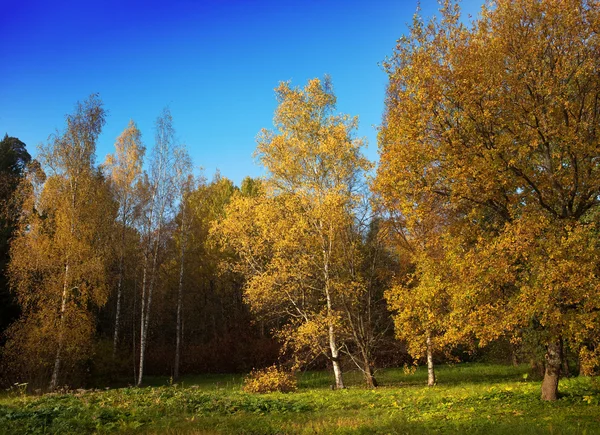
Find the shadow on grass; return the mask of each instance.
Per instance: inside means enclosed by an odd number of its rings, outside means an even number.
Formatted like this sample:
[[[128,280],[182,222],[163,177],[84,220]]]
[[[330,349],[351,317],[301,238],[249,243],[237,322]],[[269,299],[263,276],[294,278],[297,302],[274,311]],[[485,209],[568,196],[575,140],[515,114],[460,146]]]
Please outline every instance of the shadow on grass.
[[[449,386],[463,384],[496,383],[510,381],[518,381],[528,378],[528,365],[510,366],[489,365],[478,363],[463,363],[459,365],[441,365],[436,368],[436,376],[438,385],[445,385]],[[405,373],[402,368],[381,369],[376,372],[376,377],[380,385],[385,387],[404,386],[424,386],[427,382],[427,367],[418,367],[414,373]],[[299,379],[299,388],[329,388],[333,383],[333,375],[325,371],[313,372],[309,371],[302,374]],[[344,374],[345,385],[349,387],[361,387],[366,385],[362,375],[359,371],[349,371]]]
[[[183,375],[178,383],[174,383],[171,377],[165,376],[145,376],[142,387],[156,387],[174,385],[179,385],[185,387],[191,387],[195,386],[203,390],[226,389],[238,389],[241,385],[245,374],[199,374],[197,375]],[[134,387],[135,383],[132,378],[119,377],[115,379],[96,379],[91,386],[93,388],[103,389],[108,387],[112,389],[119,388]]]

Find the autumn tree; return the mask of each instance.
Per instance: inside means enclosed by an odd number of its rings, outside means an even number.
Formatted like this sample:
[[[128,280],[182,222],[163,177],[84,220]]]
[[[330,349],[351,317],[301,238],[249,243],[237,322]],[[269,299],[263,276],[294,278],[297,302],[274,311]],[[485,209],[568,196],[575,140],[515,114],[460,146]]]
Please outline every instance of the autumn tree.
[[[452,307],[452,302],[448,289],[447,279],[438,258],[432,257],[421,251],[412,253],[410,257],[415,269],[393,286],[385,293],[389,308],[393,311],[396,337],[405,342],[409,353],[416,360],[425,357],[428,373],[427,386],[434,386],[436,382],[434,362],[434,352],[442,352],[448,349],[454,342],[453,337],[448,330],[453,330],[448,325]]]
[[[55,389],[59,385],[64,361],[73,365],[89,356],[95,330],[94,311],[105,303],[108,293],[106,265],[111,255],[109,237],[115,209],[105,181],[95,165],[96,142],[105,120],[105,112],[97,95],[93,95],[82,103],[78,103],[74,114],[67,116],[67,126],[65,131],[39,150],[39,157],[48,178],[39,188],[35,188],[34,180],[30,180],[17,234],[11,245],[10,279],[24,315],[10,330],[9,352],[26,367],[30,364],[25,359],[33,361],[51,372],[50,389]]]
[[[24,143],[15,137],[10,137],[6,134],[0,143],[0,334],[6,329],[11,322],[15,320],[18,315],[18,307],[9,289],[6,267],[9,262],[9,241],[15,232],[21,207],[19,195],[15,194],[20,183],[25,175],[26,166],[30,162],[31,158]]]
[[[278,105],[274,118],[275,130],[262,130],[258,137],[257,157],[268,172],[263,196],[238,196],[227,210],[227,220],[220,229],[225,239],[241,256],[247,278],[246,298],[255,310],[271,313],[286,313],[290,320],[283,330],[286,341],[296,348],[310,347],[327,356],[333,367],[336,388],[343,388],[340,354],[343,345],[340,295],[345,292],[352,292],[355,286],[342,279],[342,238],[338,235],[352,223],[358,199],[357,195],[361,177],[371,164],[360,154],[362,141],[353,137],[358,119],[334,113],[336,99],[329,80],[313,79],[303,89],[291,87],[289,83],[281,83],[276,90]]]
[[[451,217],[446,213],[444,200],[426,191],[416,189],[406,190],[400,198],[392,197],[392,203],[386,201],[389,197],[384,198],[384,206],[387,210],[384,226],[400,254],[408,265],[408,269],[397,271],[395,282],[385,294],[389,308],[393,313],[396,337],[406,343],[408,352],[416,361],[425,358],[428,371],[428,387],[436,384],[434,362],[434,353],[448,352],[453,346],[466,341],[467,335],[463,327],[455,324],[459,322],[453,309],[453,300],[451,294],[452,266],[446,258],[445,244],[447,237],[446,230],[452,223]],[[375,187],[381,187],[383,181],[381,176],[376,180]]]
[[[116,306],[113,339],[113,358],[117,352],[121,319],[122,289],[124,277],[124,259],[126,251],[126,235],[128,230],[134,223],[136,210],[140,204],[140,197],[139,192],[145,148],[141,140],[141,133],[134,121],[130,120],[128,126],[115,141],[115,153],[107,155],[104,167],[107,172],[114,198],[119,206],[118,218],[119,232],[119,239],[117,243],[118,259]]]
[[[381,163],[376,187],[390,209],[406,214],[427,213],[428,204],[417,201],[423,193],[437,197],[453,223],[444,228],[453,243],[446,243],[446,255],[461,280],[451,280],[456,307],[461,307],[464,325],[484,343],[534,325],[546,350],[542,400],[557,399],[563,339],[580,345],[584,356],[591,358],[597,350],[600,303],[597,280],[599,251],[595,215],[599,201],[600,172],[598,150],[600,68],[598,27],[600,8],[597,1],[498,0],[483,8],[481,15],[468,29],[461,21],[458,6],[449,1],[444,3],[440,19],[425,23],[416,16],[409,36],[401,38],[391,58],[384,64],[389,76],[384,124],[380,134]]]

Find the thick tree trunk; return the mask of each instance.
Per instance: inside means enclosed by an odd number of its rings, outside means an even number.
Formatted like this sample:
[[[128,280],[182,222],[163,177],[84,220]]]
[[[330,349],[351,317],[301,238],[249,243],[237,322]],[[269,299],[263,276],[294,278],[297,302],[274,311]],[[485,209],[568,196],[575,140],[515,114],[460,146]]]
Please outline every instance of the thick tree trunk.
[[[66,310],[67,297],[68,293],[68,286],[69,264],[67,263],[65,267],[61,305],[59,321],[59,331],[57,349],[53,370],[49,387],[51,391],[55,390],[57,388],[60,369],[62,358],[62,351],[64,339],[64,318]]]
[[[547,351],[545,357],[545,371],[541,389],[541,400],[553,401],[558,399],[558,385],[561,372],[562,358],[562,349],[561,340],[559,339],[547,345]]]
[[[431,387],[435,385],[436,381],[434,365],[433,360],[433,348],[432,343],[431,334],[428,330],[426,341],[426,356],[427,360],[428,378],[428,386]]]

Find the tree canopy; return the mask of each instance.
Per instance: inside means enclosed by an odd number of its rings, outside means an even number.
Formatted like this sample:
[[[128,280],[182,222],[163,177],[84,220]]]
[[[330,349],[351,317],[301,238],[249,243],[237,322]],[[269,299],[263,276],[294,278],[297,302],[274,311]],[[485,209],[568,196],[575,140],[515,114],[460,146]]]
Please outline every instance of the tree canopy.
[[[432,204],[443,209],[446,258],[457,272],[454,295],[464,314],[463,323],[485,343],[507,333],[514,337],[533,324],[546,348],[546,373],[541,397],[555,400],[562,342],[567,339],[589,351],[598,335],[585,333],[598,319],[600,303],[596,277],[599,252],[595,217],[599,201],[600,175],[598,137],[599,120],[600,70],[598,23],[600,6],[594,1],[560,1],[520,0],[494,2],[483,9],[481,17],[469,27],[463,24],[457,4],[445,2],[441,18],[426,23],[416,16],[410,35],[400,39],[392,57],[384,64],[389,76],[385,118],[380,133],[381,160],[376,186],[387,208],[401,214],[410,234],[415,223],[434,212]]]

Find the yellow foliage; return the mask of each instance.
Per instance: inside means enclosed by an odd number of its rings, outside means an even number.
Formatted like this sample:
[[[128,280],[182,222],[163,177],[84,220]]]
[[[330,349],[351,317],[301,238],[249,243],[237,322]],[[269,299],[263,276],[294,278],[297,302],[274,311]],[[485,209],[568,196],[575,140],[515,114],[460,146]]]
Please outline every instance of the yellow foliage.
[[[417,336],[430,324],[434,329],[440,313],[431,302],[447,297],[448,317],[443,328],[477,335],[482,345],[505,334],[512,338],[530,329],[544,346],[567,340],[570,345],[597,348],[600,311],[598,220],[600,185],[599,110],[596,102],[600,86],[600,36],[597,31],[600,20],[599,1],[496,0],[483,7],[481,15],[470,27],[462,24],[457,2],[443,2],[440,19],[425,23],[416,15],[410,34],[400,39],[392,57],[384,64],[389,76],[384,123],[379,133],[380,161],[374,187],[385,209],[402,229],[401,242],[409,247],[416,269],[411,281],[401,283],[389,292],[389,299],[398,313],[397,326],[405,328],[399,335],[411,336],[409,325],[420,326],[414,330]]]
[[[244,380],[243,391],[250,393],[256,393],[261,394],[275,392],[282,392],[284,393],[296,391],[297,387],[297,381],[294,373],[288,372],[274,365],[261,370],[252,371]]]

